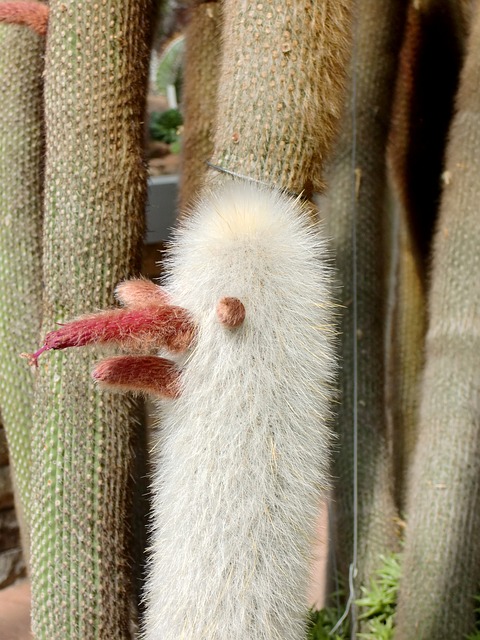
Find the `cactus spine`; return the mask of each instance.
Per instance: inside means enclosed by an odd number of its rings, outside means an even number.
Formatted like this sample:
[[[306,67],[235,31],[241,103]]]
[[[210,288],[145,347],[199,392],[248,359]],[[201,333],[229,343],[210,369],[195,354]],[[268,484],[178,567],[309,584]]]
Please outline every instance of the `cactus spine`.
[[[152,14],[151,0],[116,1],[93,4],[53,0],[50,4],[50,19],[46,53],[45,96],[47,149],[46,164],[43,275],[44,279],[43,332],[50,330],[55,323],[83,312],[112,304],[114,285],[137,270],[144,223],[146,175],[142,154],[144,111]],[[95,357],[91,352],[58,353],[39,369],[33,432],[32,563],[33,630],[38,639],[59,640],[121,639],[130,637],[131,579],[127,564],[126,493],[131,460],[130,443],[134,418],[132,400],[97,392],[89,374]]]

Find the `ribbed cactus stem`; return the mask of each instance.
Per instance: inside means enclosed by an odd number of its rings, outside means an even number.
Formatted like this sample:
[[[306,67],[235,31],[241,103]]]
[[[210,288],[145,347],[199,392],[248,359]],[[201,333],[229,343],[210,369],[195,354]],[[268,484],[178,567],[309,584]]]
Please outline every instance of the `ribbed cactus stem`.
[[[50,4],[50,19],[46,55],[45,84],[46,134],[47,139],[44,236],[44,303],[43,334],[55,328],[55,323],[113,304],[114,285],[137,270],[144,223],[146,176],[142,150],[152,8],[150,0],[100,2],[95,4],[53,0]],[[33,462],[35,482],[33,489],[32,567],[33,627],[36,638],[52,640],[113,640],[130,637],[131,573],[127,565],[127,486],[131,461],[130,445],[134,422],[133,400],[99,392],[89,374],[98,356],[89,351],[74,351],[53,353],[39,365],[33,440]]]
[[[406,485],[417,437],[418,409],[421,372],[423,368],[424,342],[426,327],[425,289],[429,269],[434,222],[437,216],[441,190],[441,175],[444,169],[445,151],[461,66],[465,50],[466,34],[471,25],[471,11],[473,4],[467,1],[449,0],[422,0],[410,3],[400,58],[388,153],[392,180],[398,204],[399,243],[398,250],[397,286],[392,326],[389,399],[392,415],[396,472],[397,497],[403,514],[405,509]]]
[[[407,532],[404,557],[404,567],[398,607],[398,640],[447,640],[464,637],[474,631],[480,580],[480,546],[478,540],[480,525],[480,390],[478,377],[480,368],[480,292],[479,265],[480,228],[479,206],[480,192],[478,177],[480,170],[480,12],[478,2],[456,101],[456,113],[450,130],[444,177],[445,181],[435,237],[426,344],[426,362],[421,389],[419,437],[410,479],[407,506]]]
[[[43,127],[42,84],[44,39],[22,26],[0,25],[0,85],[3,89],[0,104],[0,404],[3,422],[6,430],[17,494],[17,515],[24,513],[20,520],[24,551],[28,557],[31,496],[30,488],[31,466],[30,445],[34,380],[32,372],[19,357],[19,353],[33,349],[39,338],[42,294],[41,277],[41,228],[42,194]]]
[[[337,421],[339,445],[334,466],[334,476],[338,478],[335,491],[336,529],[339,564],[343,577],[347,579],[349,564],[354,560],[354,532],[357,525],[358,584],[367,582],[381,562],[380,555],[396,547],[397,541],[396,511],[393,498],[393,467],[388,445],[384,396],[384,335],[386,311],[385,271],[386,245],[386,177],[385,154],[398,52],[405,9],[404,2],[397,0],[384,4],[374,0],[366,0],[358,11],[355,32],[355,53],[351,65],[350,105],[334,157],[327,173],[328,192],[324,209],[328,232],[333,238],[334,253],[341,287],[341,351],[340,398]],[[354,491],[354,469],[355,443],[358,463],[356,478],[357,495]]]

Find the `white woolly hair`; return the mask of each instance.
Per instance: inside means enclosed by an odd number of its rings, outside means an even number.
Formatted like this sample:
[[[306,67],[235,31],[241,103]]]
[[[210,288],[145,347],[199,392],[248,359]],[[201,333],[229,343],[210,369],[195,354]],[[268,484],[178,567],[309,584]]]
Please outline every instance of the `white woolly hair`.
[[[156,450],[159,455],[152,489],[154,502],[152,551],[146,595],[147,610],[144,634],[145,640],[304,640],[306,631],[307,589],[311,565],[311,554],[320,499],[328,484],[330,436],[329,411],[335,368],[332,339],[331,273],[326,260],[326,244],[302,202],[266,188],[235,182],[199,201],[192,215],[175,234],[166,284],[175,303],[189,310],[198,326],[198,340],[184,363],[181,398],[161,404],[161,427]],[[223,296],[239,297],[246,308],[246,319],[240,328],[228,329],[217,320],[216,305]]]

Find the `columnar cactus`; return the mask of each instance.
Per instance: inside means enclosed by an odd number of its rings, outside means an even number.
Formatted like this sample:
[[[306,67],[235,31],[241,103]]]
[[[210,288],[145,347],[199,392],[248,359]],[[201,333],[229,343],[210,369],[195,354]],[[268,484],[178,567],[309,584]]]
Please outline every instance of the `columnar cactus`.
[[[46,329],[83,311],[112,303],[114,285],[138,269],[144,222],[146,173],[142,155],[144,110],[148,68],[152,7],[150,0],[138,0],[97,3],[53,0],[50,5],[45,71],[46,163],[43,275],[44,280],[43,325]],[[130,637],[130,574],[126,545],[127,485],[131,460],[130,439],[135,418],[132,400],[98,393],[90,377],[93,353],[59,353],[38,370],[32,451],[34,483],[32,490],[32,563],[33,629],[37,639],[117,639]]]
[[[321,3],[304,0],[284,4],[271,1],[261,3],[250,1],[240,4],[232,0],[224,2],[223,52],[219,82],[220,90],[217,109],[217,123],[212,161],[225,169],[293,192],[311,194],[312,188],[323,189],[322,168],[333,141],[343,106],[345,70],[350,50],[351,0],[327,0]]]
[[[146,640],[177,640],[182,637],[203,640],[304,640],[306,632],[307,589],[318,508],[329,481],[330,427],[329,420],[335,365],[332,341],[331,275],[326,262],[326,244],[311,223],[308,206],[278,192],[248,184],[232,184],[202,199],[176,235],[167,286],[173,304],[186,308],[195,326],[194,345],[179,362],[180,384],[174,387],[176,398],[160,403],[162,426],[152,488],[154,509],[151,562],[147,588]],[[110,377],[117,360],[106,364]],[[171,388],[169,372],[163,394]]]
[[[407,505],[408,522],[404,556],[404,578],[401,584],[397,618],[397,640],[444,640],[464,637],[475,629],[475,600],[480,582],[480,549],[477,533],[480,527],[480,453],[479,388],[480,349],[478,328],[480,324],[480,283],[478,275],[480,236],[479,203],[480,139],[480,9],[477,3],[456,103],[456,113],[449,133],[441,207],[435,235],[426,342],[426,362],[421,389],[418,442],[410,478]]]
[[[179,209],[182,214],[198,193],[203,185],[207,171],[207,162],[210,158],[213,150],[213,139],[221,45],[221,27],[222,3],[207,0],[203,2],[191,2],[186,33],[185,67],[184,76],[182,107],[185,122],[182,138],[182,164]]]
[[[340,569],[345,577],[354,556],[354,519],[358,525],[358,584],[367,582],[381,561],[380,556],[398,545],[396,515],[393,495],[393,467],[388,445],[384,396],[384,329],[386,310],[385,274],[386,218],[386,177],[385,154],[398,52],[401,40],[405,4],[399,0],[390,2],[386,5],[375,0],[366,0],[357,15],[356,39],[351,69],[350,107],[345,116],[344,127],[327,176],[329,190],[325,205],[325,215],[328,231],[333,238],[334,253],[341,286],[341,345],[342,365],[337,419],[339,442],[333,473],[338,479],[335,491],[336,527]],[[355,511],[353,470],[355,415],[358,429],[357,451],[358,455],[358,512]],[[354,295],[357,301],[356,320],[354,324]],[[355,374],[357,386],[354,398]]]
[[[400,514],[404,515],[405,488],[417,436],[418,389],[423,360],[423,349],[425,329],[425,258],[420,247],[428,243],[421,239],[418,229],[430,225],[418,225],[418,214],[423,208],[414,198],[423,197],[414,186],[419,172],[410,170],[413,159],[412,146],[420,135],[412,130],[419,125],[416,115],[416,83],[420,84],[421,54],[421,32],[418,6],[412,3],[408,8],[404,37],[400,54],[387,155],[392,186],[392,215],[395,241],[391,254],[394,263],[394,301],[390,326],[390,333],[387,337],[387,404],[390,408],[394,457],[395,495]],[[427,190],[436,190],[438,183],[438,175],[433,182],[429,179]],[[438,131],[437,145],[441,147],[442,133]],[[431,168],[424,161],[423,165],[429,172]],[[420,235],[429,236],[425,230]]]
[[[205,194],[175,237],[165,291],[137,280],[122,285],[117,294],[127,309],[88,316],[47,335],[45,344],[33,357],[33,361],[45,350],[113,341],[145,349],[155,344],[176,353],[176,362],[148,355],[120,356],[106,360],[93,371],[102,384],[160,395],[162,424],[152,491],[154,495],[153,539],[144,634],[148,640],[188,638],[215,640],[228,636],[240,640],[300,640],[305,636],[309,563],[321,494],[327,489],[330,434],[328,424],[333,372],[331,279],[324,241],[310,218],[311,207],[278,189],[303,190],[322,183],[320,163],[332,141],[334,126],[341,111],[342,84],[349,39],[350,2],[328,2],[322,7],[309,0],[285,7],[251,2],[246,7],[230,0],[225,7],[224,54],[214,159],[224,182],[232,182],[225,170],[245,175],[242,183],[224,185],[215,193]],[[62,373],[73,392],[73,370],[66,360]],[[264,102],[263,118],[251,115]],[[251,185],[251,179],[268,181],[268,186]],[[253,161],[256,150],[261,150],[257,167]]]
[[[400,59],[388,154],[394,191],[397,199],[399,232],[397,288],[393,315],[389,369],[390,373],[388,403],[391,408],[394,440],[396,493],[400,508],[404,513],[406,485],[417,435],[417,421],[420,377],[423,361],[426,313],[424,300],[434,221],[437,214],[448,129],[451,119],[469,19],[468,3],[455,0],[423,0],[410,3]]]
[[[43,125],[42,85],[44,38],[24,26],[0,25],[0,84],[2,91],[0,106],[0,405],[9,445],[11,462],[17,490],[17,512],[20,516],[24,551],[28,556],[31,497],[30,485],[31,469],[30,441],[32,426],[32,411],[34,380],[32,373],[18,357],[21,352],[30,351],[39,338],[42,304],[41,260]]]

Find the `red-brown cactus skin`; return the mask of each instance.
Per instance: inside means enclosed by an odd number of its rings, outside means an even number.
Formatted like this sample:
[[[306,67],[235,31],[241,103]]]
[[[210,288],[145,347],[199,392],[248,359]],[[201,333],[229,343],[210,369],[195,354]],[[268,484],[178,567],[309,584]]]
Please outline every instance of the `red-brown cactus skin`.
[[[31,363],[35,365],[40,354],[46,351],[84,346],[94,344],[120,344],[127,349],[144,349],[164,347],[175,353],[185,351],[191,344],[194,333],[194,327],[186,312],[179,307],[169,306],[157,307],[151,306],[143,308],[134,308],[110,310],[81,317],[60,327],[60,329],[47,333],[44,344],[38,351],[31,356]]]
[[[222,324],[230,328],[235,328],[241,325],[245,321],[246,311],[244,305],[238,298],[230,297],[224,297],[219,302],[217,306],[217,316],[221,324]]]
[[[128,307],[134,307],[138,308],[147,307],[153,304],[160,305],[164,305],[169,304],[169,294],[165,289],[149,280],[139,278],[127,280],[117,285],[115,292],[115,297],[121,305]]]
[[[168,399],[172,399],[178,396],[180,391],[179,372],[173,362],[163,358],[152,356],[118,356],[103,360],[92,372],[93,378],[103,386],[120,391],[130,391],[142,393],[146,393]]]
[[[39,357],[47,351],[92,345],[113,345],[137,352],[150,352],[154,349],[165,349],[174,354],[183,354],[194,344],[196,328],[187,311],[180,307],[169,304],[170,296],[166,290],[152,282],[142,279],[131,279],[118,284],[115,293],[115,298],[127,308],[121,309],[112,309],[82,316],[47,334],[43,345],[34,354],[23,354],[32,366],[37,366]],[[138,355],[116,356],[104,360],[97,365],[92,373],[93,379],[103,386],[118,391],[128,391],[172,399],[180,394],[180,370],[174,362],[155,356],[151,355]],[[236,297],[222,297],[216,306],[217,320],[227,328],[236,329],[244,323],[246,312],[243,303]]]
[[[2,22],[19,25],[24,25],[30,28],[40,36],[45,36],[47,32],[49,10],[47,6],[38,2],[33,2],[6,2],[0,3],[0,22]]]

